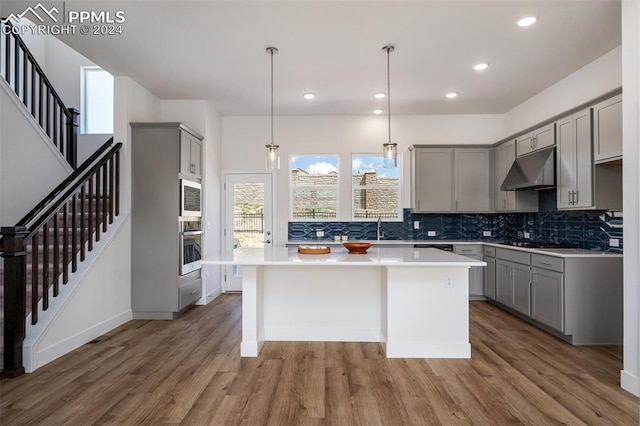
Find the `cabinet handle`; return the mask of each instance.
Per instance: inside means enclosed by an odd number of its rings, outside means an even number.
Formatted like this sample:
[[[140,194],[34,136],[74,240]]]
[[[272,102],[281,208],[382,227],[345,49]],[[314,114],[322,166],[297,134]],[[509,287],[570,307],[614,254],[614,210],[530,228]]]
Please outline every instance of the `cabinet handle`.
[[[196,294],[198,293],[198,290],[194,290],[189,294],[193,294],[191,295]]]
[[[533,146],[534,148],[537,147],[537,137],[533,137]]]
[[[574,204],[577,204],[579,199],[579,193],[578,191],[574,191]]]
[[[458,208],[458,200],[455,200],[455,209],[457,212]]]
[[[546,262],[540,262],[540,264],[547,265],[552,265],[550,264],[552,263],[548,262],[544,261]]]
[[[190,163],[190,171],[191,173],[195,173],[196,166],[195,163]]]

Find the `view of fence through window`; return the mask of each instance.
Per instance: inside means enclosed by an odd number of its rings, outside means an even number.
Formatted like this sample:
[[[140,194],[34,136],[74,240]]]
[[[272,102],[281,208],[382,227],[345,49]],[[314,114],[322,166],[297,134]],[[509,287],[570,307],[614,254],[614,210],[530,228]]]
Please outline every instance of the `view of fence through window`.
[[[291,183],[291,220],[310,219],[337,219],[338,215],[338,155],[295,155],[290,157]]]
[[[383,156],[376,154],[352,154],[352,172],[351,176],[352,190],[352,202],[353,208],[352,215],[353,219],[381,218],[386,219],[401,219],[400,200],[400,190],[399,167],[383,168]]]
[[[264,184],[260,183],[236,183],[234,186],[234,237],[238,246],[246,248],[263,246],[264,220]]]

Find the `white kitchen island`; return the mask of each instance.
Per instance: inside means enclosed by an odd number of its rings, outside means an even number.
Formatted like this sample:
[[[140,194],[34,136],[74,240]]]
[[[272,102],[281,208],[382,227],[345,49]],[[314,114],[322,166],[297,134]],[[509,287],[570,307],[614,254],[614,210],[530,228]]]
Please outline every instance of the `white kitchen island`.
[[[387,357],[400,358],[469,358],[471,354],[469,339],[468,270],[470,266],[485,266],[484,262],[432,248],[383,248],[371,247],[366,254],[349,254],[344,248],[333,248],[331,253],[321,255],[299,254],[295,248],[255,249],[240,249],[203,260],[202,264],[242,265],[242,330],[241,357],[256,357],[265,341],[334,341],[381,342]]]

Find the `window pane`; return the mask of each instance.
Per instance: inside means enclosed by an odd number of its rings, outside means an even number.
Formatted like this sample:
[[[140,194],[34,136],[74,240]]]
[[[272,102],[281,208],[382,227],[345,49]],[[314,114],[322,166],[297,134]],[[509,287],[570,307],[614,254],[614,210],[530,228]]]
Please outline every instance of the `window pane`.
[[[352,170],[351,174],[352,192],[352,204],[353,208],[352,219],[375,219],[379,218],[388,219],[401,219],[400,198],[400,167],[385,168],[382,154],[353,154],[352,159]],[[398,161],[399,167],[402,161]]]
[[[338,155],[294,155],[290,157],[291,183],[291,220],[328,219],[336,219],[338,215]]]
[[[292,156],[291,166],[292,180],[292,186],[334,186],[338,184],[338,160],[337,156]]]
[[[84,127],[84,133],[97,134],[109,134],[113,133],[113,76],[107,72],[99,68],[83,68],[84,78],[84,110],[82,112]]]
[[[387,189],[369,189],[361,188],[353,190],[353,218],[374,218],[399,219],[399,189],[396,187]]]
[[[295,219],[330,219],[337,218],[337,200],[338,194],[337,189],[308,189],[306,188],[298,189],[293,188],[293,208],[292,217]]]
[[[372,184],[390,186],[397,186],[399,183],[399,167],[389,168],[384,168],[382,155],[372,155],[353,155],[352,160],[352,177],[354,185],[368,185]]]

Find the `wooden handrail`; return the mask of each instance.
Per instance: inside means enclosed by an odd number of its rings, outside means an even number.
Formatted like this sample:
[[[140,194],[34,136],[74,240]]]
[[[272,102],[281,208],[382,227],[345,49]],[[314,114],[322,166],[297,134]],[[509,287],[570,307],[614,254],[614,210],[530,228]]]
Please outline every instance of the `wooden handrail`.
[[[66,107],[62,99],[58,94],[35,58],[19,35],[10,30],[1,32],[5,35],[4,55],[0,54],[0,61],[4,61],[4,65],[0,63],[0,69],[4,69],[5,79],[25,106],[50,138],[55,146],[73,168],[77,168],[77,145],[79,121],[79,110]],[[3,20],[1,24],[13,27],[12,22]],[[13,71],[11,65],[13,51]],[[11,48],[13,39],[13,50]]]
[[[26,327],[27,307],[29,307],[33,326],[38,320],[40,299],[42,299],[42,312],[49,308],[49,292],[51,287],[53,297],[58,296],[60,278],[64,286],[69,280],[69,268],[73,273],[77,270],[78,256],[82,262],[85,257],[85,242],[89,251],[93,250],[93,240],[99,241],[101,231],[105,232],[109,223],[113,223],[113,217],[119,215],[120,181],[120,151],[123,143],[112,145],[111,138],[77,170],[54,190],[26,216],[16,226],[0,228],[4,241],[4,250],[1,256],[4,261],[4,289],[5,293],[4,316],[4,348],[2,377],[14,377],[24,373],[22,353]],[[27,284],[28,269],[26,264],[31,255],[31,286]],[[80,210],[75,209],[80,203]],[[41,249],[42,262],[39,255]],[[88,209],[83,208],[88,203]]]
[[[113,144],[113,136],[99,148],[72,173],[55,188],[40,202],[19,221],[15,226],[26,226],[39,217],[43,209],[54,200],[59,197],[60,193],[74,181],[93,163]]]

